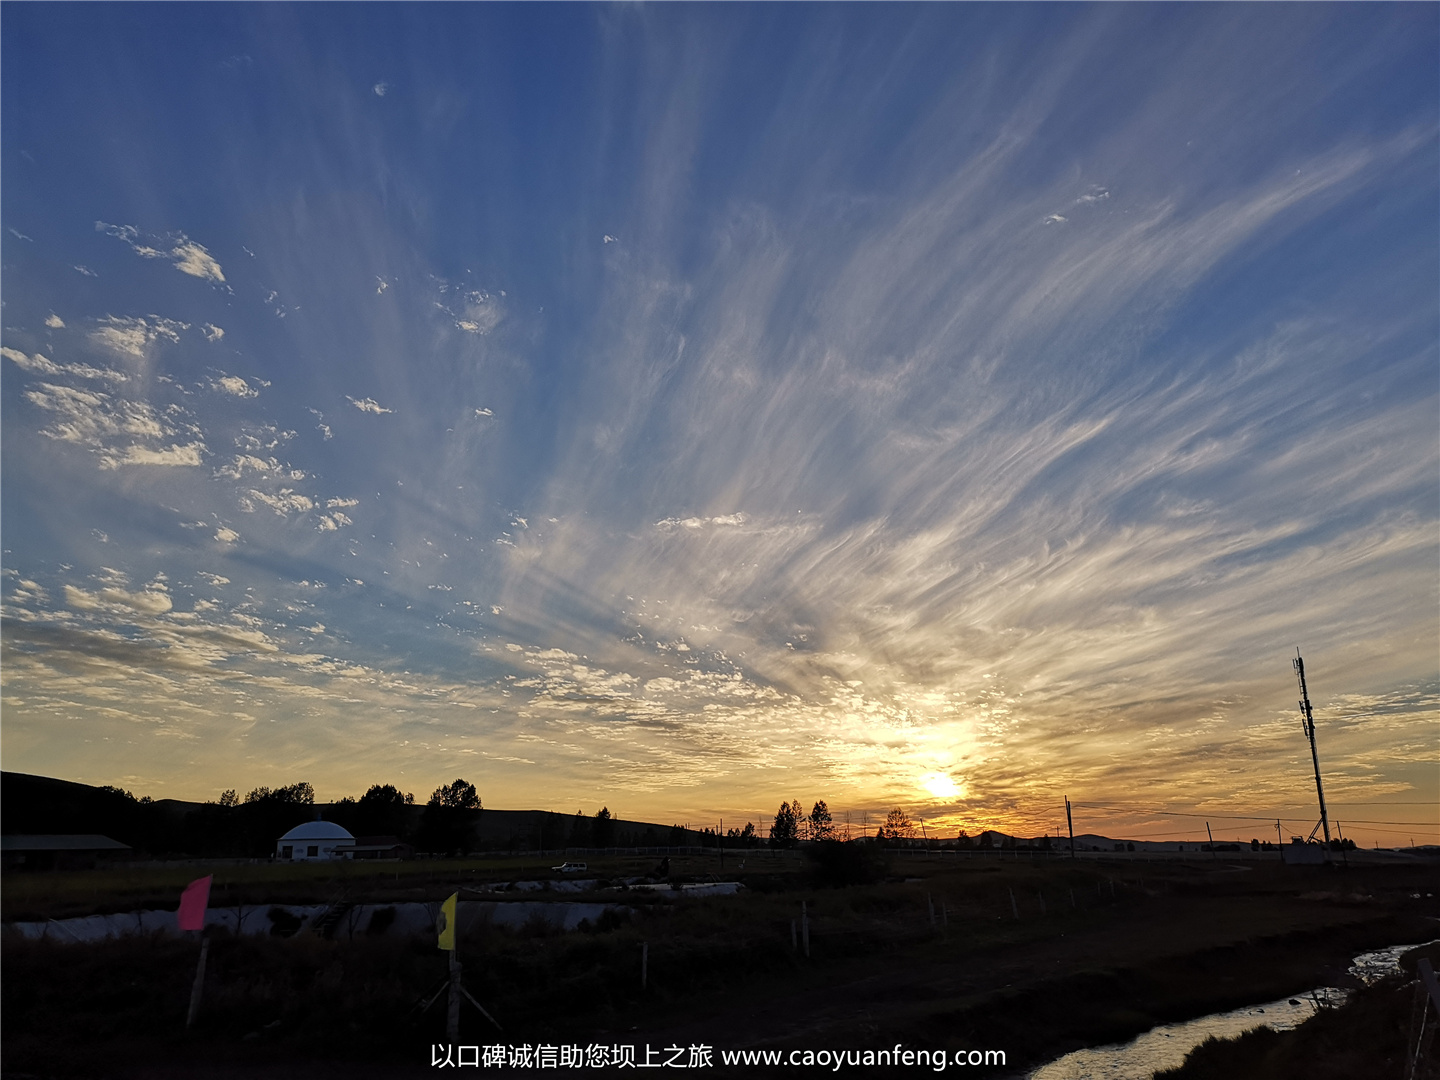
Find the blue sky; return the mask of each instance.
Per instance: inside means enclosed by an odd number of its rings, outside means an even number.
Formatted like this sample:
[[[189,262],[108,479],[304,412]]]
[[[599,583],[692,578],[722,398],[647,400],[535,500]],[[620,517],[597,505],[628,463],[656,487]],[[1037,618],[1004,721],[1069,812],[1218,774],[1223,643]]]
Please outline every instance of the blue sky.
[[[2,42],[4,766],[180,798],[308,779],[326,799],[390,781],[420,795],[461,774],[494,806],[598,809],[664,821],[758,820],[788,797],[873,816],[898,803],[929,821],[1052,831],[1070,798],[1136,810],[1086,824],[1158,835],[1184,826],[1140,810],[1279,816],[1307,832],[1314,795],[1288,658],[1306,650],[1334,817],[1433,822],[1437,789],[1437,450],[1437,10],[1433,5],[1171,6],[1129,5],[37,5],[6,5]]]

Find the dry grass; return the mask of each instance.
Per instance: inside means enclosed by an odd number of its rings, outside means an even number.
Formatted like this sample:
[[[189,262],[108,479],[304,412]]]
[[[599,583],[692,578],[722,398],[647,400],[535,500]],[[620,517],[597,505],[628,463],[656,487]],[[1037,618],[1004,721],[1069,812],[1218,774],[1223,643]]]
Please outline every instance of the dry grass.
[[[889,881],[844,888],[821,888],[795,853],[727,858],[725,875],[752,886],[735,897],[668,899],[626,893],[635,917],[597,932],[558,934],[538,924],[515,934],[488,929],[461,941],[467,986],[506,1024],[502,1038],[466,1007],[466,1040],[707,1042],[713,1045],[944,1045],[974,1039],[1011,1050],[1011,1066],[1094,1040],[1123,1037],[1151,1024],[1304,989],[1321,968],[1365,947],[1396,942],[1435,911],[1409,895],[1432,868],[1352,871],[1342,883],[1271,865],[1234,873],[1212,863],[999,862],[923,856],[895,859]],[[405,1020],[404,1013],[444,973],[444,956],[429,943],[364,937],[331,942],[303,934],[291,939],[215,939],[202,1022],[188,1035],[182,1026],[197,945],[166,937],[81,946],[5,941],[4,1060],[6,1074],[81,1075],[99,1063],[116,1068],[167,1063],[193,1071],[196,1060],[376,1062],[413,1062],[439,1031],[441,1009]],[[215,903],[323,899],[342,888],[361,901],[438,900],[458,886],[545,875],[536,860],[481,860],[383,866],[217,868]],[[55,912],[113,910],[150,896],[166,907],[201,869],[192,866],[6,878],[6,904]],[[615,879],[650,869],[655,860],[591,860],[594,876]],[[671,859],[676,876],[719,875],[718,859]],[[791,927],[803,904],[810,923],[811,956],[792,948]],[[640,987],[640,943],[649,945],[649,986]]]

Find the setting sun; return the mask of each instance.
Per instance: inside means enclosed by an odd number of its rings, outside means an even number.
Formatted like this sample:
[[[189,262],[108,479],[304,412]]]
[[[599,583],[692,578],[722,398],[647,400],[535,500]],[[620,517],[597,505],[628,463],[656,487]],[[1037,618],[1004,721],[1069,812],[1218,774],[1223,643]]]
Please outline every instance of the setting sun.
[[[921,778],[922,786],[933,796],[938,799],[943,799],[959,797],[962,793],[961,787],[947,774],[938,772],[927,774]]]

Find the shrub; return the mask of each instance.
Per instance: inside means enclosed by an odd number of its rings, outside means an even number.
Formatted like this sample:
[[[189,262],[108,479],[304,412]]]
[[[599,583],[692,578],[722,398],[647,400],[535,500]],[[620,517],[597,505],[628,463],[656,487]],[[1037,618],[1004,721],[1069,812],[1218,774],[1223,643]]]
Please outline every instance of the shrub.
[[[883,880],[888,872],[888,859],[878,845],[859,841],[839,841],[828,840],[815,843],[805,850],[811,863],[813,879],[817,885],[835,887],[868,884]]]

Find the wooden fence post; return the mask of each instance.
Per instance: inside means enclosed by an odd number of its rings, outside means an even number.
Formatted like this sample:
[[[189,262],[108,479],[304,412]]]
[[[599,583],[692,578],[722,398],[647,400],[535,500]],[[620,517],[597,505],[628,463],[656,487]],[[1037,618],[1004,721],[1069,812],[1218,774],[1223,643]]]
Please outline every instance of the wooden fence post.
[[[459,1021],[461,994],[461,969],[457,949],[450,949],[449,954],[449,995],[447,1005],[447,1038],[451,1044],[458,1043],[459,1033]]]

